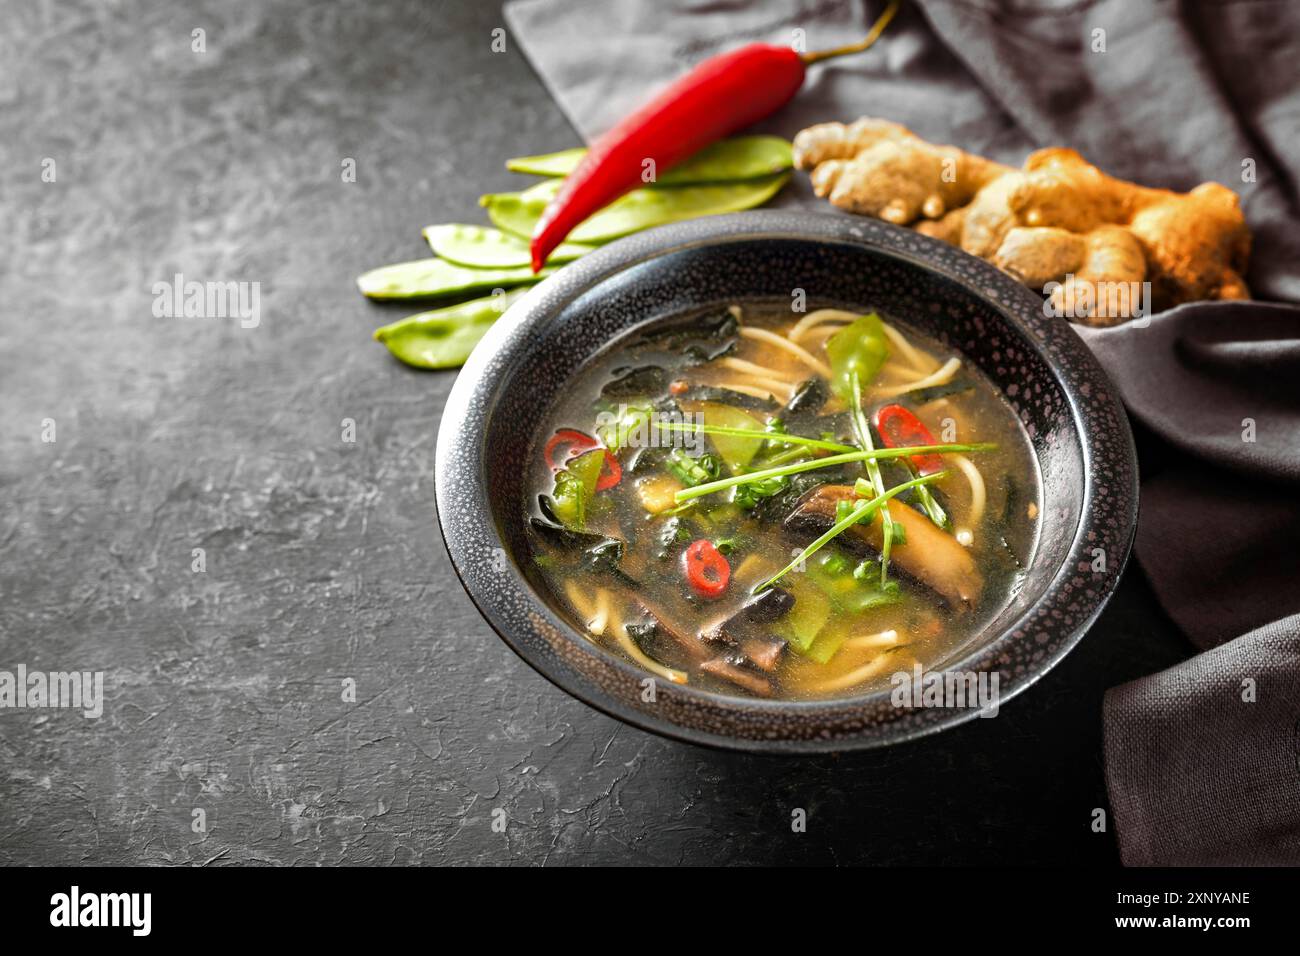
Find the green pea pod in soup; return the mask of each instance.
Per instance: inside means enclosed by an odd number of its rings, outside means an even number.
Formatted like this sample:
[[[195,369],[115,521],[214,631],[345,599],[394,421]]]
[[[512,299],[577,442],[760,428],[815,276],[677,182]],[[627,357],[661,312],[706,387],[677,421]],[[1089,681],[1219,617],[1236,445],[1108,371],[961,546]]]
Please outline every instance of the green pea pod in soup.
[[[832,373],[831,387],[836,395],[850,403],[853,399],[852,379],[855,374],[860,386],[863,390],[874,380],[889,357],[889,344],[880,317],[873,312],[859,317],[827,340],[826,349]]]
[[[605,462],[605,450],[598,448],[583,453],[572,459],[555,477],[555,484],[552,496],[554,513],[565,526],[577,530],[585,529],[587,509],[596,492]]]

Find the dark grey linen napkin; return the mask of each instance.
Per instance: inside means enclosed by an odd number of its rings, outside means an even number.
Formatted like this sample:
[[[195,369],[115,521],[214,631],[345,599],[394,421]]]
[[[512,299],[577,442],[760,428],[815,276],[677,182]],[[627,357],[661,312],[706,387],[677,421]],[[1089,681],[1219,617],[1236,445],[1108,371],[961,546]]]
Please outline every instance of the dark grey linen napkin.
[[[1147,328],[1133,323],[1106,329],[1078,329],[1117,385],[1130,414],[1175,450],[1174,459],[1143,483],[1136,552],[1163,606],[1200,649],[1215,647],[1254,627],[1300,612],[1300,366],[1300,310],[1290,306],[1252,302],[1192,303],[1153,316]],[[1300,717],[1300,697],[1293,701]]]
[[[1295,865],[1300,858],[1300,719],[1296,716],[1300,690],[1300,615],[1280,619],[1158,674],[1111,689],[1106,696],[1106,777],[1123,858],[1126,865]]]
[[[1104,700],[1106,773],[1123,861],[1130,865],[1215,864],[1295,864],[1300,861],[1300,506],[1300,309],[1263,303],[1189,304],[1152,317],[1149,327],[1134,325],[1079,330],[1118,386],[1130,414],[1175,451],[1157,474],[1144,480],[1135,552],[1163,607],[1203,653],[1171,669],[1109,690]]]
[[[1104,708],[1107,778],[1123,860],[1130,865],[1300,863],[1300,477],[1300,308],[1300,256],[1300,4],[1277,0],[1178,3],[1124,0],[910,0],[876,46],[865,54],[814,67],[796,100],[760,127],[789,137],[810,123],[872,115],[900,122],[924,137],[1019,165],[1030,150],[1049,145],[1071,146],[1110,173],[1148,185],[1184,190],[1211,179],[1237,190],[1255,239],[1248,282],[1259,303],[1196,303],[1158,315],[1147,325],[1080,331],[1116,382],[1133,417],[1173,450],[1171,463],[1144,478],[1136,554],[1162,604],[1202,653],[1175,668],[1110,690]],[[884,7],[884,0],[517,0],[505,8],[511,31],[581,135],[596,136],[665,83],[714,53],[753,41],[789,43],[801,29],[808,50],[837,46],[861,36]],[[828,211],[800,177],[779,201]]]

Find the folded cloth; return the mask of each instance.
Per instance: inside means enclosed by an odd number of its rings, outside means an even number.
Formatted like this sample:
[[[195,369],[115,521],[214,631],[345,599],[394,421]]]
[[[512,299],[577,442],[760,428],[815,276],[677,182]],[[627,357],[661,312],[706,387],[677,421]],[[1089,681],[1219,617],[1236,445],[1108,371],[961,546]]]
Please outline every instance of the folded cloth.
[[[1165,671],[1110,690],[1106,696],[1106,777],[1124,864],[1131,865],[1295,865],[1300,852],[1300,615],[1279,619]]]
[[[1144,482],[1135,553],[1163,606],[1203,653],[1169,670],[1111,689],[1104,698],[1106,775],[1123,862],[1130,865],[1213,864],[1294,864],[1300,860],[1300,548],[1300,334],[1300,310],[1288,306],[1246,303],[1193,303],[1153,316],[1148,328],[1136,323],[1079,331],[1117,384],[1130,414],[1174,449],[1174,459]]]
[[[1300,488],[1300,310],[1290,306],[1252,302],[1192,303],[1152,316],[1149,325],[1130,323],[1105,329],[1081,328],[1080,332],[1117,385],[1130,414],[1176,450],[1177,460],[1144,481],[1136,553],[1163,606],[1198,647],[1211,648],[1265,623],[1300,612],[1300,509],[1295,505]]]
[[[1107,775],[1122,857],[1128,864],[1300,862],[1299,626],[1300,454],[1300,309],[1284,304],[1222,302],[1185,305],[1138,324],[1081,332],[1116,382],[1133,417],[1172,449],[1180,465],[1144,474],[1136,555],[1164,607],[1203,653],[1168,671],[1112,689],[1105,701]],[[1256,298],[1300,303],[1300,55],[1300,5],[1280,0],[1175,4],[1041,0],[911,0],[869,52],[812,67],[803,91],[760,129],[789,136],[812,123],[871,115],[900,122],[928,140],[953,144],[1017,167],[1032,148],[1070,146],[1112,175],[1181,191],[1213,179],[1237,190],[1255,239],[1248,282]],[[862,36],[884,7],[884,0],[516,0],[505,8],[512,31],[567,116],[584,138],[598,135],[664,84],[714,53],[748,42],[803,43],[808,50],[838,46]],[[823,208],[801,177],[781,202]]]

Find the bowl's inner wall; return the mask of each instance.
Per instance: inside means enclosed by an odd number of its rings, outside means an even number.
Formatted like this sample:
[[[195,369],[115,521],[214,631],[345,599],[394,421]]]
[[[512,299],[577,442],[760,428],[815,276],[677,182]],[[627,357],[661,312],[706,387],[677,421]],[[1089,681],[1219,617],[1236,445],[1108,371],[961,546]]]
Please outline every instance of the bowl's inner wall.
[[[523,523],[537,490],[527,485],[539,440],[538,430],[571,378],[585,363],[635,326],[736,303],[790,303],[796,289],[803,290],[808,308],[876,309],[957,348],[1002,390],[1030,436],[1043,484],[1039,545],[1019,593],[985,631],[990,641],[1044,592],[1067,558],[1082,513],[1084,463],[1064,391],[1055,374],[1024,333],[983,297],[957,281],[936,276],[931,265],[919,266],[903,258],[858,245],[783,239],[747,239],[673,252],[624,270],[593,287],[565,307],[553,320],[536,328],[534,344],[503,377],[488,419],[483,456],[496,526],[513,559],[541,600],[554,607],[552,594],[532,569]],[[983,641],[965,649],[969,654],[983,647]]]

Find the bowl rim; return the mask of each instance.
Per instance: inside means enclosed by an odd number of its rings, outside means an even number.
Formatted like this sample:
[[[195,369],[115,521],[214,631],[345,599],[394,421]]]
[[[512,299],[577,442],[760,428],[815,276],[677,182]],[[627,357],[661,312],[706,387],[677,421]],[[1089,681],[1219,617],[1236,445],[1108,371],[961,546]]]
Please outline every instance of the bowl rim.
[[[1069,321],[1044,315],[1042,298],[990,264],[949,244],[878,220],[796,210],[763,210],[700,218],[657,227],[611,242],[569,264],[528,291],[491,327],[454,382],[441,417],[435,452],[435,501],[439,527],[455,573],[478,612],[509,648],[552,684],[597,710],[640,729],[675,740],[727,750],[775,753],[843,752],[881,747],[933,734],[977,717],[975,708],[952,708],[918,726],[878,725],[857,734],[828,737],[743,737],[688,727],[626,704],[581,672],[538,657],[502,611],[502,600],[523,599],[544,623],[611,667],[639,681],[647,675],[639,666],[591,642],[538,595],[516,566],[489,588],[471,569],[487,547],[509,553],[491,513],[483,438],[502,379],[515,356],[529,349],[527,330],[555,316],[575,299],[620,273],[654,259],[693,248],[754,240],[789,240],[865,246],[962,286],[1019,330],[1052,370],[1066,397],[1072,432],[1079,442],[1085,475],[1079,520],[1068,549],[1072,557],[1099,507],[1105,526],[1118,529],[1118,560],[1110,561],[1089,608],[1033,668],[1023,673],[1003,674],[999,684],[999,707],[1041,678],[1078,644],[1110,600],[1128,562],[1136,529],[1139,490],[1133,435],[1113,385]],[[1091,417],[1078,398],[1084,382],[1092,400],[1112,407],[1121,450],[1128,463],[1129,487],[1099,503],[1094,493],[1095,439],[1086,427]],[[808,717],[887,696],[888,691],[822,700],[753,700],[674,685],[667,690],[724,712],[740,709]],[[993,641],[943,665],[943,671],[975,669],[993,662],[998,648],[1029,621],[1071,572],[1068,556],[1037,600],[1026,607]],[[609,345],[597,340],[587,358]]]

